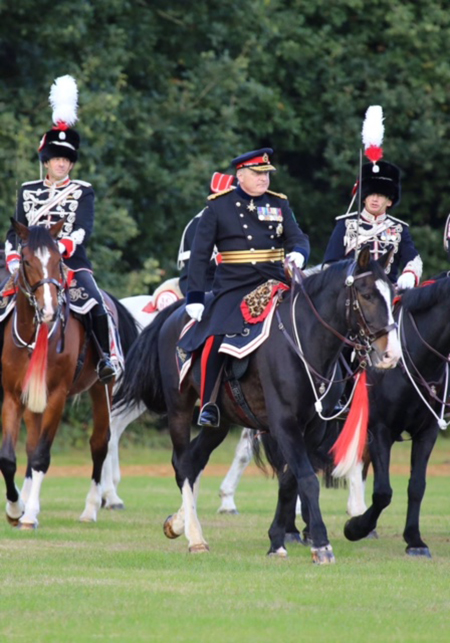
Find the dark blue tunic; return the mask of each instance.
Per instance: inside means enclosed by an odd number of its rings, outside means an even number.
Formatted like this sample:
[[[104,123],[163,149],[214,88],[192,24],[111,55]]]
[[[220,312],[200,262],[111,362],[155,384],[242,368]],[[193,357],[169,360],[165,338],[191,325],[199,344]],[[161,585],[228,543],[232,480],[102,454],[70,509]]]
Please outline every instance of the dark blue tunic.
[[[324,257],[324,263],[329,263],[347,258],[353,258],[355,253],[355,247],[360,248],[369,243],[373,259],[377,259],[390,249],[395,248],[392,262],[386,269],[389,279],[395,284],[400,272],[405,269],[414,273],[418,282],[422,273],[422,262],[412,239],[409,229],[408,224],[388,214],[376,218],[363,211],[360,218],[358,231],[358,218],[355,212],[337,218],[337,222],[327,246]]]
[[[216,269],[212,290],[213,296],[205,302],[209,261],[215,244],[219,253],[235,251],[274,250],[284,249],[285,253],[298,250],[308,260],[310,247],[308,238],[299,227],[286,197],[269,191],[260,197],[252,198],[239,187],[210,197],[199,221],[191,253],[189,265],[187,303],[206,303],[202,320],[194,325],[182,338],[179,345],[185,350],[191,352],[203,344],[209,336],[242,333],[246,327],[240,308],[243,297],[271,278],[286,283],[286,278],[282,261],[273,261],[236,264],[221,262]]]

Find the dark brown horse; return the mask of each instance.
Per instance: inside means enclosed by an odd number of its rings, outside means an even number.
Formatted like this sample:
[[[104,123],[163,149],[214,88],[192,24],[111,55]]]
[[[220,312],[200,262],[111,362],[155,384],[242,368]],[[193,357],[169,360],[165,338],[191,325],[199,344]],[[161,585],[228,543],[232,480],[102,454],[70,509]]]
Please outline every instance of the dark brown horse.
[[[23,528],[35,528],[38,524],[40,487],[50,464],[50,451],[67,399],[72,396],[88,390],[92,400],[94,427],[90,442],[93,467],[91,486],[86,501],[85,509],[81,516],[81,521],[95,521],[101,504],[100,476],[108,445],[110,417],[110,402],[114,381],[106,386],[99,382],[96,370],[97,356],[90,337],[82,322],[69,312],[66,293],[64,268],[56,240],[64,221],[60,221],[49,229],[36,226],[28,228],[14,221],[15,230],[21,240],[21,254],[20,267],[16,277],[17,291],[15,308],[6,323],[2,356],[2,381],[4,396],[2,412],[3,436],[0,454],[0,468],[5,479],[7,500],[6,513],[9,521]],[[22,416],[26,423],[28,467],[24,486],[21,494],[15,485],[16,463],[15,450]],[[124,314],[115,307],[114,316]]]
[[[334,557],[319,507],[319,484],[308,454],[323,441],[324,423],[317,413],[317,398],[323,391],[324,381],[332,380],[336,363],[348,334],[359,337],[358,342],[365,338],[378,352],[377,363],[382,368],[389,368],[395,365],[399,355],[397,337],[392,323],[391,302],[392,291],[383,268],[385,259],[381,263],[370,260],[370,251],[363,249],[356,262],[339,262],[320,274],[310,276],[279,304],[268,339],[250,356],[248,368],[241,380],[241,389],[253,416],[258,421],[246,425],[270,431],[295,477],[298,492],[309,511],[313,559],[319,563],[334,562]],[[231,424],[243,424],[241,411],[222,388],[218,399],[222,420],[218,429],[204,428],[194,440],[190,441],[191,422],[195,403],[198,397],[198,386],[192,372],[180,390],[175,351],[180,332],[187,320],[184,308],[176,304],[162,311],[153,323],[143,331],[127,357],[124,384],[118,398],[125,403],[144,402],[151,411],[167,414],[173,446],[173,463],[182,498],[181,509],[166,521],[165,534],[172,539],[185,532],[191,553],[209,550],[197,516],[196,505],[200,476],[213,450],[223,441]],[[324,412],[331,412],[340,394],[340,387],[331,384],[329,393],[322,402]]]

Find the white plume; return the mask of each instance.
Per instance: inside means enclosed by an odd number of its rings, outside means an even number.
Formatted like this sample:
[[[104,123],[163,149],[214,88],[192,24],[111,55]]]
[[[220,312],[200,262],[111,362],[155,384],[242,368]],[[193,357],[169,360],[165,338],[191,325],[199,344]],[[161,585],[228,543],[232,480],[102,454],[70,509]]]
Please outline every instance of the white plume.
[[[384,133],[383,116],[382,107],[378,105],[374,105],[367,108],[362,130],[362,139],[365,149],[371,146],[382,147]]]
[[[76,123],[77,119],[77,106],[78,92],[75,79],[69,75],[65,75],[57,78],[51,88],[50,92],[49,101],[53,111],[52,120],[55,125],[62,121],[70,127]]]

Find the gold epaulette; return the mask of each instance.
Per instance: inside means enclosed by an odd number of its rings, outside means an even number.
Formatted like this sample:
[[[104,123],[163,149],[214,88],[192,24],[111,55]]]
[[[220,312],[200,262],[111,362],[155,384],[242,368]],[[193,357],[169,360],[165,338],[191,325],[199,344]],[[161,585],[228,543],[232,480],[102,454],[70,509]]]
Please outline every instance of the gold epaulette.
[[[283,199],[288,199],[288,198],[285,194],[281,193],[279,193],[269,190],[265,191],[269,194],[270,194]]]
[[[234,190],[236,189],[233,187],[232,187],[225,190],[215,193],[212,194],[207,197],[208,200],[213,200]]]

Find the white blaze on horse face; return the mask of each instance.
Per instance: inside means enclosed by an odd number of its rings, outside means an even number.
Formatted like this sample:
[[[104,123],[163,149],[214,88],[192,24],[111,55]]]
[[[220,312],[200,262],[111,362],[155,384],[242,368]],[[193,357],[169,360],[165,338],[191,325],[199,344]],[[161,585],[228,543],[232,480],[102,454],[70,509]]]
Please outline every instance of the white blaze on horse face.
[[[54,308],[53,306],[50,285],[47,283],[43,285],[44,308],[43,309],[43,321],[46,323],[50,322],[53,318],[54,314]],[[50,253],[48,248],[44,247],[45,248],[39,248],[35,253],[41,263],[44,277],[44,279],[48,279],[48,264],[50,257]]]
[[[395,367],[401,355],[401,351],[396,328],[395,326],[388,334],[387,341],[387,345],[381,361],[377,364],[378,368],[388,369]],[[388,325],[394,325],[394,320],[392,312],[391,290],[386,282],[378,278],[375,283],[377,288],[385,300],[388,314]]]

